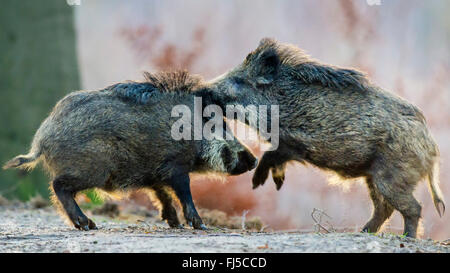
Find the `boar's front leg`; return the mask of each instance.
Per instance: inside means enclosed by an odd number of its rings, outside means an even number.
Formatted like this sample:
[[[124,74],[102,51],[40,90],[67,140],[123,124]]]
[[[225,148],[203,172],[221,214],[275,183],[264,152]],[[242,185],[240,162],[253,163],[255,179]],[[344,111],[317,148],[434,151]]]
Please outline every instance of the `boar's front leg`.
[[[190,179],[187,173],[182,174],[173,176],[170,181],[170,184],[174,191],[176,195],[179,199],[183,209],[184,216],[188,224],[196,229],[203,229],[203,230],[207,229],[199,215],[194,205],[190,189]]]
[[[67,175],[62,175],[53,180],[52,185],[53,191],[56,196],[55,201],[59,201],[64,211],[67,215],[70,220],[77,229],[84,230],[97,229],[95,223],[84,214],[79,207],[74,199],[77,192],[90,188],[90,186],[83,184],[83,180]]]
[[[253,190],[259,186],[264,184],[268,177],[269,171],[272,171],[272,176],[278,190],[280,189],[284,181],[285,177],[285,170],[286,162],[292,159],[289,154],[285,153],[281,150],[277,150],[273,151],[268,151],[264,153],[256,169],[252,180],[253,184]]]

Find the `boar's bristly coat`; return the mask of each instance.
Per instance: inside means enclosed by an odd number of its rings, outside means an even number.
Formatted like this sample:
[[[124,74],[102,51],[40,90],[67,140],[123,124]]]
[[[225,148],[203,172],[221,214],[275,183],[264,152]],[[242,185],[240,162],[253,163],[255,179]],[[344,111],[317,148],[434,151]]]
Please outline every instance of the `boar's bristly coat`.
[[[363,231],[376,232],[391,215],[396,208],[404,218],[404,233],[415,238],[422,207],[413,195],[414,188],[421,179],[428,179],[433,201],[440,216],[445,210],[444,202],[438,184],[438,169],[439,153],[438,148],[427,127],[425,119],[420,110],[406,101],[372,84],[364,74],[358,71],[324,64],[312,59],[297,47],[266,38],[261,41],[259,47],[249,54],[243,63],[220,77],[210,82],[214,95],[213,102],[224,107],[228,104],[279,106],[279,145],[276,150],[266,152],[261,159],[253,177],[254,188],[265,183],[270,170],[278,190],[282,186],[286,162],[291,161],[306,162],[323,169],[333,171],[345,178],[365,177],[374,208],[372,217],[364,227]]]
[[[34,137],[29,154],[19,156],[6,163],[5,167],[31,168],[40,160],[51,176],[54,199],[76,228],[87,230],[96,228],[94,222],[85,216],[74,200],[76,193],[89,188],[97,188],[108,192],[127,191],[131,189],[152,189],[161,205],[161,215],[171,227],[180,227],[176,211],[172,203],[172,191],[180,201],[187,223],[198,229],[205,228],[195,208],[191,195],[189,173],[198,173],[239,174],[256,167],[256,158],[237,139],[229,140],[215,138],[211,140],[173,140],[170,129],[177,119],[170,116],[175,105],[183,105],[193,112],[195,91],[203,88],[202,80],[185,72],[166,72],[155,74],[147,73],[145,82],[129,82],[119,83],[98,91],[80,91],[71,93],[57,103],[50,115],[41,125]]]

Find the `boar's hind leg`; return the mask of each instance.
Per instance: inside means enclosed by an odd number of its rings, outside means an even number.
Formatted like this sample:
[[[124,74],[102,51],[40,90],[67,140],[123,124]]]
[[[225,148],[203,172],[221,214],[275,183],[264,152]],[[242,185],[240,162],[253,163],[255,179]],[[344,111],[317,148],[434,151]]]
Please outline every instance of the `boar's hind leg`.
[[[362,229],[362,232],[377,232],[386,220],[392,215],[394,208],[386,201],[385,201],[383,196],[379,193],[374,184],[371,177],[366,177],[366,183],[368,187],[370,196],[372,200],[374,209],[371,218]]]
[[[168,189],[162,186],[155,186],[153,188],[157,197],[161,203],[161,215],[162,219],[167,221],[168,225],[172,228],[183,228],[178,219],[176,210],[173,205],[172,202],[173,201],[172,196]]]
[[[421,215],[421,206],[414,196],[413,197],[414,184],[409,184],[407,179],[404,178],[401,171],[389,170],[383,172],[379,172],[377,176],[373,176],[373,181],[376,187],[386,200],[388,202],[397,210],[402,214],[404,221],[404,235],[415,238],[416,236],[418,226]]]
[[[94,222],[84,215],[74,199],[76,193],[82,190],[90,188],[90,187],[86,185],[84,187],[82,181],[74,177],[66,175],[62,175],[53,180],[52,185],[54,193],[57,199],[60,203],[63,209],[71,221],[77,229],[84,230],[96,229],[96,226]]]
[[[174,191],[176,195],[179,199],[183,209],[184,216],[188,224],[196,229],[207,229],[199,215],[194,205],[190,189],[190,179],[188,174],[182,174],[180,175],[175,175],[170,179],[170,184]]]

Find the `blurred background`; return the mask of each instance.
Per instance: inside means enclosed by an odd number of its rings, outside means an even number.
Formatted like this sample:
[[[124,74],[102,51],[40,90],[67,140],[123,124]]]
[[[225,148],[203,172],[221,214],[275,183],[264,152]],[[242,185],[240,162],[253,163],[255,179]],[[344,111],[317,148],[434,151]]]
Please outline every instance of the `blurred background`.
[[[450,16],[450,2],[446,0],[423,1],[419,0],[388,1],[364,0],[245,1],[231,0],[162,1],[74,0],[68,1],[54,0],[44,2],[2,0],[0,12],[0,137],[0,163],[27,151],[34,133],[57,101],[71,91],[82,89],[97,89],[124,80],[142,80],[142,71],[154,71],[172,69],[186,69],[210,79],[239,64],[263,37],[270,37],[299,46],[315,58],[334,65],[356,67],[368,73],[375,83],[405,98],[422,109],[441,151],[441,187],[446,198],[450,203]],[[259,216],[268,229],[314,231],[314,223],[310,213],[316,208],[323,210],[330,216],[329,222],[337,231],[358,231],[370,217],[372,206],[367,190],[361,181],[346,182],[343,186],[331,185],[325,173],[310,166],[292,164],[288,166],[284,187],[278,193],[271,179],[262,187],[251,191],[252,171],[224,182],[202,178],[193,180],[192,189],[196,205],[201,208],[222,210],[229,215],[242,215],[246,210],[250,216]],[[26,200],[38,194],[48,199],[48,178],[40,168],[29,174],[19,171],[0,171],[0,194],[10,199]],[[450,237],[450,213],[439,219],[425,183],[421,183],[414,194],[423,205],[424,238],[445,239]],[[400,214],[396,211],[386,228],[388,232],[401,233],[403,225]],[[134,201],[152,208],[147,199],[137,194],[131,196]],[[253,151],[259,156],[262,152],[253,147]]]

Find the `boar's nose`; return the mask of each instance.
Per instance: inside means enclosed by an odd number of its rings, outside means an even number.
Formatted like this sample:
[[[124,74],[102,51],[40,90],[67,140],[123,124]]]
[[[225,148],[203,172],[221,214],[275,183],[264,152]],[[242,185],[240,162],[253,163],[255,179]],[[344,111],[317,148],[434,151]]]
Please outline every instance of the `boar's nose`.
[[[248,170],[251,170],[257,167],[258,163],[258,159],[256,157],[254,160],[253,166],[250,166],[252,167]]]
[[[258,159],[251,154],[248,154],[248,158],[247,162],[248,170],[252,170],[252,169],[256,168],[256,167],[258,164]]]
[[[246,171],[249,170],[250,170],[254,169],[257,165],[258,161],[256,157],[253,156],[250,152],[246,151],[242,151],[240,152],[239,153],[239,159],[242,163],[244,167],[245,165]]]

